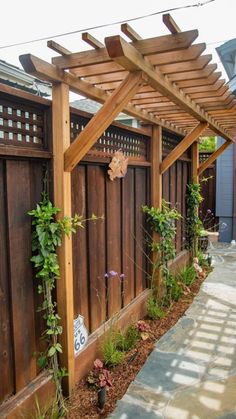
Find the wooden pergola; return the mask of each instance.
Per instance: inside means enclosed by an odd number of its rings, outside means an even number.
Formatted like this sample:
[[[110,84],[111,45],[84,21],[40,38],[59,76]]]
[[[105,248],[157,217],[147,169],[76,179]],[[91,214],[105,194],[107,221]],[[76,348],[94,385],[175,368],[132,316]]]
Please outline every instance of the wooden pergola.
[[[71,215],[71,172],[117,116],[122,111],[152,126],[151,155],[151,195],[152,205],[157,207],[161,205],[162,193],[162,174],[192,145],[192,177],[197,182],[200,174],[233,142],[236,131],[236,102],[217,69],[217,65],[210,63],[212,56],[203,54],[207,46],[203,43],[193,43],[198,37],[198,30],[181,31],[170,15],[164,15],[163,20],[171,34],[143,40],[128,24],[121,25],[121,30],[131,42],[127,41],[119,35],[105,38],[105,46],[86,32],[82,37],[93,48],[87,51],[73,53],[53,41],[48,41],[48,46],[61,55],[52,59],[52,65],[30,54],[22,55],[20,59],[25,71],[39,78],[52,82],[54,177],[54,195],[55,203],[61,210],[61,216]],[[63,347],[62,364],[67,367],[69,373],[67,389],[69,394],[74,387],[73,310],[72,248],[70,239],[65,238],[59,254],[61,271],[61,277],[57,292],[58,308],[62,318],[63,332],[62,343]],[[69,90],[104,104],[73,142],[70,142]],[[218,135],[225,139],[225,143],[203,163],[199,166],[198,139],[204,135]],[[162,161],[162,127],[182,136],[180,143]]]

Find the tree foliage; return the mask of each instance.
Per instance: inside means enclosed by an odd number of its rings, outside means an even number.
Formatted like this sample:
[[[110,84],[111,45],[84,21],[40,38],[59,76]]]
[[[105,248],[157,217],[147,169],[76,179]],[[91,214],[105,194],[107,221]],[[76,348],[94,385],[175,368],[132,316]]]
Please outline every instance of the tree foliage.
[[[216,149],[216,137],[214,136],[210,136],[208,137],[202,137],[199,144],[199,151],[204,152],[214,152]]]

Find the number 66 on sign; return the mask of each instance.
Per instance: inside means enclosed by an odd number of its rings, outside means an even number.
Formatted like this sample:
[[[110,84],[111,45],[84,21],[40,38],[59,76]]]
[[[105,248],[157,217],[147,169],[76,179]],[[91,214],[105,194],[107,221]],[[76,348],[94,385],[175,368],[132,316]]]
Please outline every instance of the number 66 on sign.
[[[75,356],[82,350],[86,343],[88,338],[88,332],[84,324],[84,317],[80,315],[75,319],[74,320],[74,352]]]

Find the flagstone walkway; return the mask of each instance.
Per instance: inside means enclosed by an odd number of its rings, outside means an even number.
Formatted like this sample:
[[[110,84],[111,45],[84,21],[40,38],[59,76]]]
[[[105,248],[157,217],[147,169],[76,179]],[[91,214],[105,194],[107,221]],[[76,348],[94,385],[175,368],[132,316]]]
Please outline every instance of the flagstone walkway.
[[[159,419],[210,419],[214,418],[229,419],[236,418],[236,246],[225,245],[224,247],[217,247],[210,249],[213,259],[214,270],[203,284],[199,293],[191,306],[173,328],[168,331],[156,344],[155,348],[138,374],[125,395],[117,404],[115,411],[111,416],[112,419]]]

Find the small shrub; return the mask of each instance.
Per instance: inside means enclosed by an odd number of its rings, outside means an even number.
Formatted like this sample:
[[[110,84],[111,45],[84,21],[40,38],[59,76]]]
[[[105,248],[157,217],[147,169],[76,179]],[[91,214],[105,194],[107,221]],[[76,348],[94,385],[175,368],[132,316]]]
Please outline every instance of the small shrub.
[[[119,350],[123,352],[125,352],[133,348],[139,339],[140,338],[138,328],[133,325],[132,325],[127,328],[125,332],[121,331],[119,331],[115,334],[114,341],[117,350]]]
[[[183,288],[181,283],[178,278],[173,276],[174,275],[169,274],[166,281],[166,295],[164,299],[164,304],[165,306],[169,306],[174,302],[178,301],[181,296],[183,292]]]
[[[203,268],[207,268],[209,267],[209,263],[207,255],[202,252],[198,252],[198,255],[197,256],[199,265]]]
[[[109,334],[105,339],[102,345],[101,349],[102,355],[104,362],[105,365],[109,367],[113,367],[119,364],[123,361],[124,357],[124,353],[120,350],[117,349],[115,342],[114,336],[110,331]]]
[[[103,363],[100,359],[96,359],[94,362],[94,366],[93,370],[90,371],[88,377],[87,376],[87,381],[90,386],[93,386],[99,388],[107,387],[111,387],[112,385],[111,373],[106,369],[104,368]]]
[[[195,280],[197,275],[196,271],[193,266],[186,266],[181,270],[177,276],[177,277],[181,282],[187,286],[191,286]]]
[[[148,298],[147,303],[147,312],[149,317],[154,320],[159,319],[164,317],[165,315],[164,311],[161,309],[156,300],[153,296],[152,296]]]

